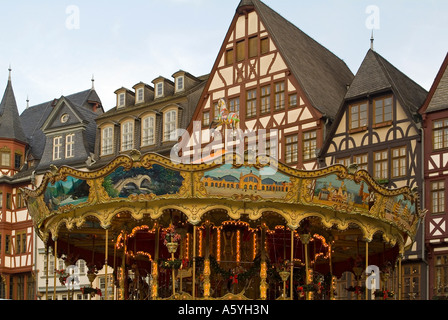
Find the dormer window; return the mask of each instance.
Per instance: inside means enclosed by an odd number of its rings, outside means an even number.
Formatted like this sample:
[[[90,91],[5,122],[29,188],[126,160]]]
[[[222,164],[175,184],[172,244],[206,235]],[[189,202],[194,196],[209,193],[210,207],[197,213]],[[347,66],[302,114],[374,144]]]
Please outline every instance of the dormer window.
[[[164,83],[162,82],[160,82],[156,84],[156,88],[155,92],[156,98],[158,98],[163,97],[164,93]]]
[[[140,103],[144,102],[144,88],[138,88],[136,94],[136,103]]]
[[[119,108],[124,107],[125,107],[125,93],[120,93],[118,96],[118,106]]]
[[[176,92],[180,92],[184,90],[184,76],[178,76],[176,79]]]

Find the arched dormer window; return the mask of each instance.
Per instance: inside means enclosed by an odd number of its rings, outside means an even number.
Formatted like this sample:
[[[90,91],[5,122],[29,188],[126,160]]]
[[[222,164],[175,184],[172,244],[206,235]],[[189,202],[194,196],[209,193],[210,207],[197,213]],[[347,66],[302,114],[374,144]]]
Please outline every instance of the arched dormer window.
[[[114,138],[113,140],[114,134],[114,127],[111,125],[104,127],[101,130],[101,155],[103,156],[112,155],[114,151],[113,144]]]

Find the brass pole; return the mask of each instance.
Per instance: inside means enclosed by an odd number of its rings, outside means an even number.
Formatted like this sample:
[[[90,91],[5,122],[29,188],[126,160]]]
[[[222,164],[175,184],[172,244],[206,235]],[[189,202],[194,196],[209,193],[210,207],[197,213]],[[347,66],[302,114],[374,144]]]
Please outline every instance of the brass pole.
[[[54,254],[54,285],[53,300],[57,300],[56,297],[56,288],[57,266],[57,241],[56,239],[54,247],[54,251],[53,256]]]
[[[113,265],[113,269],[117,277],[118,275],[118,273],[116,269],[116,243],[113,239],[114,249],[114,256]],[[117,288],[115,284],[115,281],[113,281],[113,295],[112,300],[115,300],[116,296],[116,292]],[[116,237],[116,235],[114,235],[114,240]]]
[[[398,300],[402,300],[402,266],[401,261],[402,263],[402,258],[401,254],[400,254],[398,262],[399,266],[398,264]]]
[[[108,231],[106,228],[105,243],[105,300],[108,300],[108,262]]]
[[[333,280],[333,275],[332,258],[332,245],[331,241],[333,240],[330,240],[329,243],[329,248],[328,246],[329,254],[329,265],[331,278],[330,291],[330,300],[334,300]]]
[[[46,300],[48,300],[48,296],[49,278],[49,254],[48,245],[46,245],[46,272]]]
[[[294,264],[294,230],[291,230],[291,262],[290,260],[291,266],[290,285],[290,299],[292,300],[294,299],[293,288],[293,282]]]
[[[369,257],[369,243],[367,239],[366,242],[366,270],[365,268],[366,275],[366,279],[368,276],[367,272],[369,265],[369,261],[368,263]],[[365,294],[366,292],[365,299],[368,300],[368,298],[369,290],[366,286]],[[371,290],[373,290],[372,288]]]
[[[196,231],[197,227],[195,226],[194,225],[193,232],[193,264],[192,283],[192,297],[194,301],[196,298],[195,286],[196,268]]]

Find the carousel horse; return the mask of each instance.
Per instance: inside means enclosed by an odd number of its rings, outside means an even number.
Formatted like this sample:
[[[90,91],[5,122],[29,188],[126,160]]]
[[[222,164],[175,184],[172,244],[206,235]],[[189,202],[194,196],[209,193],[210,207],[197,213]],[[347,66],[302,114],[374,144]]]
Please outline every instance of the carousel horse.
[[[213,134],[218,127],[225,127],[225,128],[229,127],[233,130],[238,129],[239,127],[240,117],[239,119],[239,114],[234,112],[229,112],[225,101],[222,97],[218,102],[219,112],[217,119],[212,121],[210,124],[211,133]]]

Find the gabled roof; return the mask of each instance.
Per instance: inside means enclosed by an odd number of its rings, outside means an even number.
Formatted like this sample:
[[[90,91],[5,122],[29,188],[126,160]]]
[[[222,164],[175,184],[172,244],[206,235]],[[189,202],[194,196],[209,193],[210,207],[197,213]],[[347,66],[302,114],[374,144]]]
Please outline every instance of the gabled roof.
[[[368,96],[369,95],[389,90],[392,90],[399,100],[403,107],[412,114],[418,111],[423,104],[427,96],[427,91],[420,86],[399,70],[379,54],[370,48],[366,56],[361,65],[345,97],[345,100],[351,100]]]
[[[52,100],[41,104],[27,108],[20,116],[21,121],[22,121],[25,134],[29,142],[31,148],[31,152],[36,159],[41,159],[45,146],[46,139],[45,135],[42,131],[42,127],[50,115],[57,103],[57,100]],[[83,117],[94,124],[93,118],[99,116],[86,107],[86,104],[90,101],[101,103],[101,102],[95,90],[91,89],[66,96],[65,99],[69,100],[76,107],[78,112],[85,116]]]
[[[26,135],[25,135],[19,115],[12,84],[10,76],[5,90],[3,98],[0,103],[0,138],[14,139],[24,143],[27,143]]]
[[[448,109],[448,53],[437,75],[428,95],[427,99],[424,104],[420,111],[421,114],[426,113],[434,112],[443,110]]]
[[[342,60],[280,15],[262,2],[258,0],[242,0],[237,10],[243,7],[248,7],[253,6],[278,49],[286,64],[301,86],[313,107],[323,114],[333,118],[336,115],[339,107],[347,91],[347,87],[353,80],[353,74],[343,60]]]

